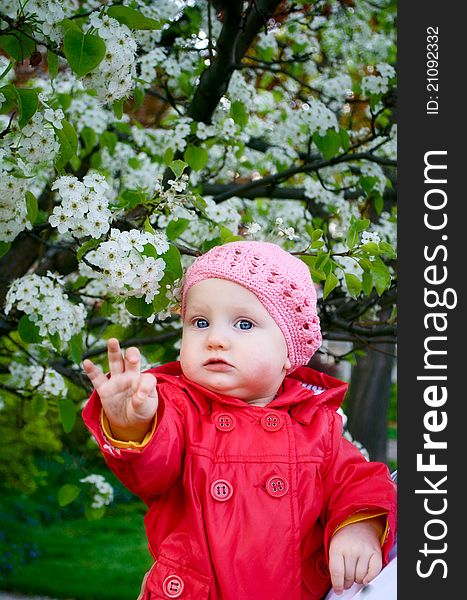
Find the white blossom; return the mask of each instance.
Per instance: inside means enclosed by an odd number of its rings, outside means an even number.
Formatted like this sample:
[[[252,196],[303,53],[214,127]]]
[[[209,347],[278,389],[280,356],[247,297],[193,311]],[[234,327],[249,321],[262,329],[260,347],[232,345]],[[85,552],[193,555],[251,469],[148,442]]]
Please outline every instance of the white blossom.
[[[35,274],[30,274],[14,280],[6,295],[5,314],[9,314],[14,306],[18,310],[24,312],[39,329],[39,334],[43,337],[52,336],[57,333],[62,341],[68,342],[74,334],[80,333],[84,327],[86,315],[85,307],[81,304],[72,304],[65,294],[60,283],[50,276],[39,276]]]
[[[100,269],[99,274],[95,274],[96,279],[103,279],[111,292],[124,297],[143,297],[149,305],[159,290],[159,282],[163,277],[165,269],[165,263],[163,259],[143,254],[147,244],[153,249],[157,255],[162,255],[170,248],[166,236],[161,232],[150,233],[137,230],[123,231],[112,229],[108,241],[102,242],[97,249],[87,253],[87,261]],[[80,268],[83,273],[87,272],[88,267],[81,264]]]
[[[59,205],[54,207],[53,211],[49,218],[49,223],[63,234],[69,231],[78,238],[88,236],[99,238],[109,230],[112,214],[108,206],[108,199],[106,195],[109,188],[104,176],[98,173],[90,172],[84,177],[82,182],[73,176],[61,176],[53,183],[51,189],[57,191],[61,201]]]
[[[93,497],[91,505],[91,508],[97,509],[112,503],[114,496],[113,488],[102,475],[97,474],[93,474],[80,479],[80,483],[89,483],[93,488]]]

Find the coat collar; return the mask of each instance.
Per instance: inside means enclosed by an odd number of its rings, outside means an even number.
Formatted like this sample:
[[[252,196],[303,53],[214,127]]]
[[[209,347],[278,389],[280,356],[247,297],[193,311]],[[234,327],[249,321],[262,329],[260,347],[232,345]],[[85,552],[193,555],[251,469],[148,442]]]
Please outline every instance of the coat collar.
[[[341,405],[349,384],[308,367],[300,367],[285,378],[275,397],[265,408],[272,409],[285,409],[300,423],[309,424],[315,412],[320,406],[326,405],[335,411]],[[211,391],[183,376],[179,360],[151,369],[160,381],[170,382],[185,390],[192,400],[196,403],[203,414],[209,414],[211,410],[211,402],[206,402],[206,398],[222,405],[228,405],[246,409],[250,406],[240,399],[224,395]]]

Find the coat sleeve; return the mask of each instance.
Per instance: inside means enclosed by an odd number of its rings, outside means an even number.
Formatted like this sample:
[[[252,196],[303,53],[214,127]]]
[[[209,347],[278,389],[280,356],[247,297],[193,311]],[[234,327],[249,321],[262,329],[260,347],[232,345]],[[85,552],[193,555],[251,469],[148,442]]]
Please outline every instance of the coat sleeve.
[[[180,474],[185,448],[184,436],[186,403],[182,399],[183,392],[174,386],[167,383],[157,384],[159,400],[157,415],[157,425],[154,433],[149,442],[142,449],[122,449],[114,447],[105,435],[101,423],[101,401],[96,391],[93,392],[83,410],[82,415],[85,424],[96,440],[109,467],[125,486],[149,505],[154,497],[168,491]]]
[[[387,564],[389,552],[394,542],[396,523],[396,487],[385,464],[378,462],[369,462],[354,445],[342,436],[342,420],[338,413],[326,407],[331,445],[327,460],[326,470],[323,477],[323,494],[324,502],[321,518],[325,528],[324,537],[326,556],[328,556],[330,540],[335,530],[345,519],[361,511],[372,511],[387,513],[387,520],[388,526],[385,539],[382,546],[383,558],[383,564]]]

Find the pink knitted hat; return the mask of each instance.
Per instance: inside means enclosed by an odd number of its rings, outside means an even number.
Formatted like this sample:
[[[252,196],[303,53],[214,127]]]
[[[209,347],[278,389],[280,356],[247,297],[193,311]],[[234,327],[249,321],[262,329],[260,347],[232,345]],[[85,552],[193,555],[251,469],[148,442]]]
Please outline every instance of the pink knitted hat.
[[[205,279],[218,278],[238,283],[255,294],[281,330],[286,341],[291,368],[289,372],[302,365],[306,364],[321,344],[322,340],[316,306],[316,291],[306,264],[274,243],[251,241],[239,241],[217,246],[195,260],[185,274],[182,299],[182,316],[185,312],[186,295],[191,286]]]

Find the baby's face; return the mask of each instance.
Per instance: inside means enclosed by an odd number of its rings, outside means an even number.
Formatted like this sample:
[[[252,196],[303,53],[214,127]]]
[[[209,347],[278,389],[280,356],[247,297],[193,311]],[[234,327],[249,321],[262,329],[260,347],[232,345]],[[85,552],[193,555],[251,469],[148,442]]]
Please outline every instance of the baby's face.
[[[273,399],[290,365],[285,340],[281,331],[255,294],[240,285],[230,281],[212,278],[198,282],[189,289],[187,296],[180,356],[181,369],[186,377],[212,391],[241,399],[251,404],[264,406]]]

